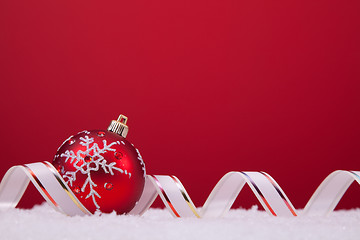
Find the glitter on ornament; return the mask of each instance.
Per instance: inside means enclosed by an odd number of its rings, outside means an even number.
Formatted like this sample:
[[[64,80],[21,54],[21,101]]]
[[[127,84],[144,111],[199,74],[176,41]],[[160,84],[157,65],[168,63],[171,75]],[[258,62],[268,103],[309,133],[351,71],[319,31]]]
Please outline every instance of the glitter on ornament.
[[[105,136],[105,132],[101,131],[96,134],[100,137],[101,137]]]
[[[114,154],[115,158],[119,160],[122,159],[123,155],[121,152],[115,152]]]
[[[111,183],[105,183],[104,186],[105,189],[108,190],[112,190],[113,188],[113,184]]]
[[[76,186],[73,191],[78,194],[79,192],[80,194],[81,189],[80,191],[80,187]]]

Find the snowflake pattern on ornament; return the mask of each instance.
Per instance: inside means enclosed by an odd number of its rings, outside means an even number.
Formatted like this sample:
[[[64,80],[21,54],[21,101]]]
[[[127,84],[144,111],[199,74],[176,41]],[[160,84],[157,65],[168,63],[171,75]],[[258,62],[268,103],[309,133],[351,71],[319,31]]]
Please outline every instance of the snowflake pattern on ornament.
[[[86,199],[91,197],[98,211],[100,207],[96,201],[96,197],[101,198],[98,192],[94,189],[97,185],[91,178],[91,171],[98,171],[101,167],[107,175],[109,173],[114,176],[114,171],[117,171],[123,174],[125,174],[131,177],[131,173],[116,166],[116,162],[108,163],[104,157],[100,155],[109,151],[115,152],[116,150],[110,147],[121,143],[118,141],[107,144],[107,140],[103,140],[103,148],[100,148],[97,143],[94,143],[94,138],[90,138],[86,134],[85,137],[80,137],[80,144],[86,147],[86,151],[78,150],[75,155],[74,151],[66,150],[64,154],[63,152],[60,157],[66,157],[65,162],[71,161],[70,162],[76,170],[74,171],[66,171],[63,176],[64,180],[71,186],[73,186],[73,183],[76,179],[76,175],[79,173],[86,175],[87,177],[81,189],[82,192],[85,192],[86,188],[89,187],[89,194],[84,198]]]

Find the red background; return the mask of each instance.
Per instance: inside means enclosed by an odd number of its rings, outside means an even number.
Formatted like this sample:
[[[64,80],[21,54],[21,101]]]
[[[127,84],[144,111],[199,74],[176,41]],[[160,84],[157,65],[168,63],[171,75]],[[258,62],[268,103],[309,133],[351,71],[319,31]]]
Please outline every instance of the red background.
[[[212,188],[222,175],[231,170],[264,170],[277,180],[297,208],[302,208],[325,176],[335,169],[360,170],[359,158],[360,116],[360,77],[360,2],[335,0],[269,1],[204,0],[178,1],[52,1],[14,0],[0,2],[0,40],[1,176],[13,165],[48,160],[52,160],[58,146],[69,136],[83,129],[106,129],[110,121],[122,113],[128,116],[130,130],[128,139],[140,149],[150,174],[174,174],[181,179],[197,206],[202,205]],[[352,186],[339,207],[359,207],[360,190]],[[27,193],[19,206],[30,207],[43,199],[33,190]],[[257,201],[247,189],[239,198],[237,206],[249,207]]]

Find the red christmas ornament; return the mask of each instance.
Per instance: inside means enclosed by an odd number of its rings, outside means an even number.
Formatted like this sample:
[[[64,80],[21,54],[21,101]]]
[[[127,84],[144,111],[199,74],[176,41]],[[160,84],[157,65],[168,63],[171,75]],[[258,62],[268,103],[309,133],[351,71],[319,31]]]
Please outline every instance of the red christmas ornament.
[[[133,208],[140,197],[144,188],[145,178],[145,166],[139,151],[129,142],[125,138],[128,132],[127,117],[120,115],[117,121],[113,120],[107,130],[86,130],[68,138],[59,148],[53,161],[54,166],[72,190],[82,204],[92,213],[99,211],[107,213],[115,211],[119,214],[127,213]]]

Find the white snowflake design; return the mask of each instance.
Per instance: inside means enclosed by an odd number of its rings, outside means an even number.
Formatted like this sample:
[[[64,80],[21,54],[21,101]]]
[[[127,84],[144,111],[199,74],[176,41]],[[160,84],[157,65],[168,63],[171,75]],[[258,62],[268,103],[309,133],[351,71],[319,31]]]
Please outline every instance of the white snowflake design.
[[[86,150],[85,151],[79,150],[75,154],[73,150],[67,150],[59,156],[62,157],[66,157],[65,162],[71,161],[70,162],[76,170],[74,171],[66,171],[63,175],[64,180],[71,186],[73,186],[73,183],[76,179],[76,175],[79,173],[86,175],[87,177],[81,189],[82,192],[85,192],[86,188],[88,187],[90,191],[88,195],[84,198],[86,199],[91,197],[95,206],[97,210],[101,209],[96,200],[96,197],[101,198],[100,194],[94,189],[98,186],[92,179],[91,176],[91,171],[97,172],[101,167],[105,173],[108,174],[114,175],[114,171],[117,171],[123,174],[125,174],[131,177],[131,173],[116,166],[116,162],[107,163],[107,161],[101,154],[105,153],[109,151],[115,152],[116,150],[110,147],[119,144],[120,146],[120,141],[113,142],[108,145],[106,140],[103,140],[103,148],[100,148],[97,143],[94,143],[94,139],[86,135],[84,137],[80,137],[80,145],[85,146]]]

